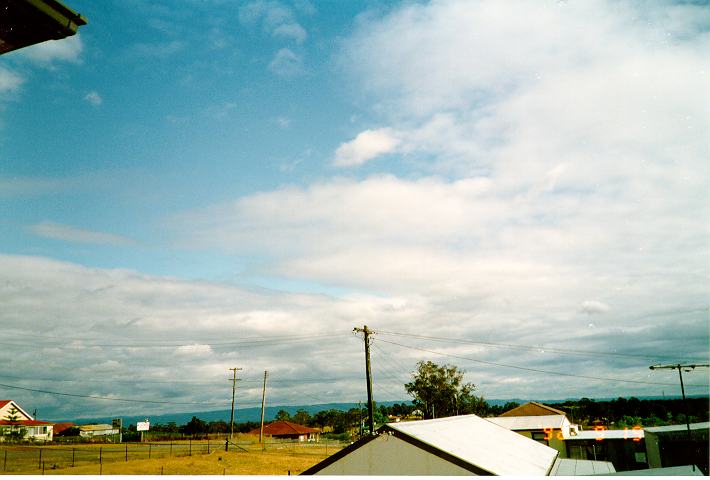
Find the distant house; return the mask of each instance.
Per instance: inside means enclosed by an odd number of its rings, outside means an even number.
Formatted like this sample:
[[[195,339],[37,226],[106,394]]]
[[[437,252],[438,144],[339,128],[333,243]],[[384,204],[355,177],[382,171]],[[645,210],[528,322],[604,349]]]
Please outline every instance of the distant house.
[[[106,424],[91,424],[87,425],[83,425],[79,426],[79,436],[87,438],[103,436],[118,435],[119,433],[119,429],[115,428],[110,425]]]
[[[491,422],[558,450],[562,458],[568,457],[565,439],[574,437],[580,429],[578,425],[571,423],[564,411],[536,402],[530,402],[505,412],[497,417],[486,418]]]
[[[0,440],[4,440],[7,435],[13,431],[19,431],[24,432],[24,439],[39,441],[52,441],[53,437],[53,423],[37,420],[31,415],[24,410],[15,402],[11,400],[0,400]],[[15,421],[10,420],[15,417]]]
[[[429,420],[389,423],[378,430],[378,434],[361,439],[302,473],[303,475],[435,475],[439,476],[460,475],[549,475],[559,454],[555,450],[517,434],[475,415],[465,415]]]
[[[312,428],[284,420],[280,420],[264,425],[263,434],[270,437],[280,439],[296,439],[303,442],[306,441],[318,441],[320,433],[320,430],[316,428]],[[260,433],[260,429],[256,428],[248,433],[257,435]]]
[[[54,436],[66,435],[69,430],[76,426],[74,423],[66,422],[64,423],[58,423],[54,424]]]
[[[528,402],[505,412],[500,415],[500,417],[510,417],[533,416],[565,415],[566,415],[566,412],[537,402]]]

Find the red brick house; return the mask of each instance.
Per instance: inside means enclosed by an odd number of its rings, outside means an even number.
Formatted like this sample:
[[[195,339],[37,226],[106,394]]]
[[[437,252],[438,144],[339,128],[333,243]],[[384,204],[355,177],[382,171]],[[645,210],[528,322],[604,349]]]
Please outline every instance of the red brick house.
[[[264,426],[263,435],[279,439],[296,439],[300,441],[318,441],[320,432],[320,429],[307,427],[299,424],[283,420],[275,421]],[[259,435],[261,429],[257,428],[249,432],[251,434]]]

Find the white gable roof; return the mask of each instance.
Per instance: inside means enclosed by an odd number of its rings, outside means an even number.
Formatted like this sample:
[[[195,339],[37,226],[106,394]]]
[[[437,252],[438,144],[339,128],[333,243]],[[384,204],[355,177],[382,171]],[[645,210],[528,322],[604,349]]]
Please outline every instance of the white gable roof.
[[[392,429],[496,475],[548,475],[558,454],[556,450],[506,429],[475,415],[467,415],[438,419],[386,424]]]
[[[498,417],[492,417],[485,419],[507,429],[515,431],[522,430],[542,430],[546,428],[560,429],[564,426],[569,426],[569,422],[565,415],[545,415],[541,416],[520,416]]]

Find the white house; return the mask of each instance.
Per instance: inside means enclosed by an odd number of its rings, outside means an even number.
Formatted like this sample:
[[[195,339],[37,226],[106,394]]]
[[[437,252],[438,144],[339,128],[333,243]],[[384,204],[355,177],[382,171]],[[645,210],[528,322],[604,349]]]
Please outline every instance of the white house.
[[[23,439],[28,439],[38,441],[52,441],[53,437],[53,423],[37,420],[31,415],[25,411],[15,402],[11,400],[0,400],[0,441],[4,441],[6,436],[13,431],[18,431],[24,433]]]

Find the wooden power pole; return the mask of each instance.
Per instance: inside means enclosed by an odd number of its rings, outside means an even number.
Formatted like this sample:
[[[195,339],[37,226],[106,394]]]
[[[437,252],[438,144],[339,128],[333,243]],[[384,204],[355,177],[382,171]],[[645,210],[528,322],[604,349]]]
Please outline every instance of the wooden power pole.
[[[237,379],[236,375],[238,370],[242,370],[242,368],[235,368],[230,368],[233,372],[233,379],[232,400],[232,404],[230,422],[230,440],[233,439],[234,423],[235,399],[236,383]]]
[[[262,394],[261,417],[260,428],[259,439],[259,443],[262,443],[263,439],[264,420],[265,410],[265,398],[266,386],[268,371],[265,370],[264,375],[263,387]]]
[[[686,369],[686,373],[698,367],[710,367],[708,364],[692,364],[688,365],[676,364],[674,365],[653,365],[649,367],[651,370],[664,369],[678,370],[681,389],[683,406],[686,421],[687,433],[687,439],[690,446],[692,443],[692,435],[690,427],[689,416],[686,399],[683,378],[682,373],[683,369]],[[695,472],[695,464],[693,463],[692,467]]]
[[[355,327],[354,332],[364,333],[365,352],[366,372],[367,393],[368,401],[368,418],[370,430],[370,435],[374,435],[374,413],[372,391],[372,380],[370,360],[370,342],[369,335],[373,333],[366,325],[362,329]]]

